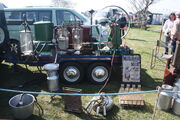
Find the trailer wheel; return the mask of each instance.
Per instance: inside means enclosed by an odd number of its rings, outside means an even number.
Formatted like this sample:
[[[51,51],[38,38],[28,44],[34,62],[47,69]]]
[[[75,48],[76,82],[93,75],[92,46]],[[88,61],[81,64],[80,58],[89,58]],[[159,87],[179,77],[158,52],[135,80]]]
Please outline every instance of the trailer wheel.
[[[110,68],[108,64],[101,62],[98,63],[98,62],[91,64],[88,69],[88,74],[87,72],[89,80],[94,83],[98,84],[102,84],[106,82],[105,81],[109,78],[110,74]]]
[[[77,83],[81,81],[83,79],[84,75],[84,71],[82,66],[80,66],[80,64],[73,62],[68,62],[61,65],[63,66],[60,66],[60,79],[67,83]]]

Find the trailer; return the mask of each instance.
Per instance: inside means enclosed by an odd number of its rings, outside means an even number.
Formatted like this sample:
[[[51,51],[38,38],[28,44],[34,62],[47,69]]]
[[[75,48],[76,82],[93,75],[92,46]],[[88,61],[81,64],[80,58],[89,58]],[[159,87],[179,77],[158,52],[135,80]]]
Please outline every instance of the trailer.
[[[42,21],[34,23],[35,36],[35,40],[32,40],[32,34],[24,15],[24,23],[23,21],[24,29],[20,33],[20,40],[16,40],[10,39],[7,40],[7,48],[4,53],[5,53],[1,58],[8,62],[16,64],[23,64],[33,66],[42,66],[48,63],[58,63],[60,67],[59,68],[59,75],[61,80],[67,83],[77,83],[83,80],[87,77],[91,82],[100,84],[104,83],[109,79],[112,72],[112,67],[116,65],[122,66],[122,55],[128,55],[133,54],[133,50],[127,46],[122,44],[122,39],[127,33],[130,24],[128,22],[124,23],[119,20],[113,20],[108,23],[99,23],[95,25],[91,25],[87,26],[78,21],[64,21],[62,25],[54,26],[52,22]],[[122,13],[124,11],[124,16],[117,18],[129,19],[127,12],[119,7],[115,6],[110,6],[120,9]]]

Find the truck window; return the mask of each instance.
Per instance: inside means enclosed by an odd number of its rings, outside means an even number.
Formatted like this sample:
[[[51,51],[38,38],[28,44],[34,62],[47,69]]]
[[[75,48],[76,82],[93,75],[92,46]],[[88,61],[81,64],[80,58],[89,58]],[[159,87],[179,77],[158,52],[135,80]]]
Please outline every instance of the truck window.
[[[5,14],[7,25],[20,25],[22,23],[22,19],[21,12],[19,11],[6,11]]]
[[[69,11],[58,11],[56,12],[57,20],[57,24],[62,24],[63,21],[72,21],[72,22],[76,21],[80,21],[80,19],[75,15]]]

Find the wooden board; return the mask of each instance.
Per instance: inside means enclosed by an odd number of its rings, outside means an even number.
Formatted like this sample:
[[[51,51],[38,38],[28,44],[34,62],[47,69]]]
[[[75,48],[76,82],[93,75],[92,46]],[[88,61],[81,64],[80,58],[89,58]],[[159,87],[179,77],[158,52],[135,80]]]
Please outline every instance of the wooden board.
[[[131,95],[119,95],[119,104],[124,108],[128,108],[135,107],[142,108],[145,104],[143,98],[144,97],[140,94],[133,94]],[[141,90],[141,85],[129,84],[121,84],[121,86],[119,90],[119,93],[125,93],[132,92],[136,92]]]

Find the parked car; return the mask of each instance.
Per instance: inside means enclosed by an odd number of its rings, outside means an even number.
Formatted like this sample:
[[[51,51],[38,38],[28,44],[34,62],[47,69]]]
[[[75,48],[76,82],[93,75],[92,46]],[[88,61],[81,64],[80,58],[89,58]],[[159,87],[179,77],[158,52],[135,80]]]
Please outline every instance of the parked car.
[[[54,25],[55,26],[62,24],[65,21],[76,21],[81,22],[85,25],[91,24],[90,23],[90,22],[88,18],[87,18],[83,15],[79,13],[74,10],[65,8],[45,7],[27,7],[25,8],[5,8],[5,15],[10,36],[11,39],[19,40],[20,38],[19,31],[20,31],[24,28],[21,25],[23,21],[23,16],[26,16],[27,20],[27,21],[29,24],[32,32],[32,34],[34,30],[33,23],[39,21],[51,21]],[[34,34],[33,33],[33,38],[34,38]]]

